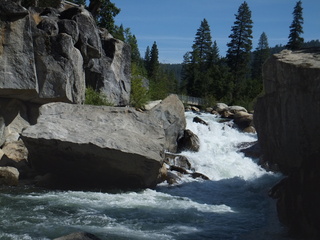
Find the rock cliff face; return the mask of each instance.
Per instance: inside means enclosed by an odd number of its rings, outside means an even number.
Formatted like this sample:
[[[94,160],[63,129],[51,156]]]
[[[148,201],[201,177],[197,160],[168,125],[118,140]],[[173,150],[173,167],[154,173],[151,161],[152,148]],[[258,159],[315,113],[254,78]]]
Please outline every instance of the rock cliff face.
[[[106,30],[97,28],[94,20],[88,11],[80,7],[75,7],[58,9],[52,8],[29,8],[29,11],[19,5],[19,1],[0,1],[0,97],[16,98],[25,101],[30,101],[43,104],[49,102],[60,101],[74,103],[80,103],[84,101],[86,85],[90,86],[106,95],[109,101],[117,105],[128,105],[130,96],[130,46],[112,37]]]
[[[318,239],[320,235],[319,227],[320,217],[320,209],[319,205],[320,199],[320,166],[319,162],[320,156],[320,62],[320,49],[307,49],[294,52],[287,50],[273,56],[264,64],[263,71],[265,95],[258,99],[255,110],[254,120],[264,160],[272,164],[277,164],[281,171],[289,176],[271,190],[271,195],[278,199],[277,206],[280,220],[287,225],[292,233],[307,238]]]

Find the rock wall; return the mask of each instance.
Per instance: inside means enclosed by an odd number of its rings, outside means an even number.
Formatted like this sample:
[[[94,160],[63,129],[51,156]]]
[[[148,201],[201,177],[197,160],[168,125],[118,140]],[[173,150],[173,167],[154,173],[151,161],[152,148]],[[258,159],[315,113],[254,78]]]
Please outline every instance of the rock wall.
[[[26,9],[19,5],[19,1],[5,1],[0,1],[0,97],[13,98],[42,104],[50,102],[56,102],[83,103],[85,96],[85,89],[88,85],[101,92],[112,102],[117,106],[129,104],[131,86],[130,81],[130,46],[114,38],[104,29],[99,29],[90,13],[81,7],[75,7],[58,9],[52,8],[32,8]]]
[[[293,52],[286,50],[272,56],[263,66],[264,87],[265,95],[258,99],[255,109],[254,122],[263,155],[263,159],[269,163],[278,165],[280,170],[288,176],[271,190],[270,195],[277,199],[279,219],[288,226],[291,233],[306,238],[319,239],[320,233],[320,209],[319,205],[320,199],[320,121],[320,49],[305,49]]]

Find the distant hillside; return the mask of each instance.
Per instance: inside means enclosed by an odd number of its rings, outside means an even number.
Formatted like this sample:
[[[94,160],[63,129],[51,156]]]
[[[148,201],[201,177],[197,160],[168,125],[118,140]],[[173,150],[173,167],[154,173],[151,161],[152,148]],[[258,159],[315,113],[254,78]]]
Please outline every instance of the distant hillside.
[[[181,76],[182,64],[163,64],[161,63],[160,65],[164,71],[168,72],[172,72],[175,76],[179,83],[180,83],[181,79]]]
[[[312,41],[305,42],[302,47],[305,48],[316,47],[320,47],[320,41],[318,40],[310,40]],[[279,53],[281,51],[285,49],[285,46],[280,44],[281,45],[276,45],[275,47],[271,47],[270,49],[270,53],[273,54]]]

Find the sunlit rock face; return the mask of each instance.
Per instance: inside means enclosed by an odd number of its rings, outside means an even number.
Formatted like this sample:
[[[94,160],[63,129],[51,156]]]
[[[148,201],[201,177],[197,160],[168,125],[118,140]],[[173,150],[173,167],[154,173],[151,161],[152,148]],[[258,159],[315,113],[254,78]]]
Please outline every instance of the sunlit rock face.
[[[84,102],[86,86],[90,86],[102,93],[116,106],[129,104],[131,86],[130,82],[130,65],[131,61],[130,46],[114,38],[104,29],[99,29],[90,13],[82,7],[67,6],[56,8],[31,7],[27,9],[21,6],[19,1],[5,1],[0,1],[0,97],[16,98],[25,101],[30,101],[38,103],[58,102],[80,103]]]
[[[320,166],[319,162],[320,154],[320,72],[320,49],[305,49],[297,51],[286,50],[274,55],[264,64],[263,71],[265,95],[258,99],[255,109],[254,120],[264,159],[271,164],[277,164],[282,172],[288,174],[288,178],[272,190],[273,197],[278,198],[278,210],[280,220],[287,225],[294,234],[301,235],[315,239],[319,238],[319,229],[317,225],[320,220],[320,208],[318,204],[320,200]]]

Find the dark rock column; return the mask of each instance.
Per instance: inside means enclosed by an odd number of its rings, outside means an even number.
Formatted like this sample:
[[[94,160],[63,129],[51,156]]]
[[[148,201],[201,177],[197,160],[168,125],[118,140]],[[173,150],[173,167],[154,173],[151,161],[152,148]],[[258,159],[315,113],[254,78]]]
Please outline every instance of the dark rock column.
[[[286,50],[273,56],[264,64],[263,71],[265,95],[258,99],[255,109],[254,121],[264,160],[268,161],[270,165],[277,164],[282,172],[289,176],[271,190],[271,194],[277,201],[279,220],[289,227],[289,231],[295,235],[307,239],[319,239],[320,235],[320,163],[320,92],[320,49],[306,49],[294,52]]]

